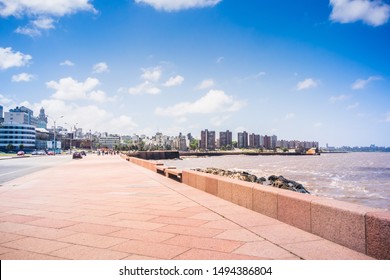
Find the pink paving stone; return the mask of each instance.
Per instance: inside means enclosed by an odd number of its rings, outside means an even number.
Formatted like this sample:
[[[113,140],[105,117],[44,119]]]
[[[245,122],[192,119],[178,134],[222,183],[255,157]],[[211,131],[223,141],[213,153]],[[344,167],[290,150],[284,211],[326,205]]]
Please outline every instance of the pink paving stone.
[[[312,233],[339,244],[360,252],[365,253],[366,248],[365,239],[365,234],[366,230],[365,225],[365,214],[373,210],[373,208],[329,199],[319,199],[312,202],[311,213],[311,217]]]
[[[225,219],[220,215],[212,212],[208,212],[204,213],[200,213],[190,216],[189,218],[193,219],[197,219],[207,221],[212,221],[221,220]]]
[[[204,228],[210,228],[226,230],[231,229],[238,229],[241,227],[238,225],[228,220],[219,220],[215,221],[211,221],[202,225],[201,227]]]
[[[277,220],[263,215],[259,215],[258,213],[251,211],[247,213],[243,215],[244,214],[229,214],[225,216],[225,217],[241,226],[246,228],[251,227],[267,225],[272,225],[281,224],[283,223]]]
[[[260,186],[255,186],[253,189],[253,199],[252,208],[254,211],[267,216],[277,219],[278,211],[278,190],[273,189],[268,186],[264,186],[258,185]]]
[[[259,241],[263,241],[265,239],[261,237],[248,230],[243,228],[244,229],[240,229],[226,230],[220,234],[216,236],[215,237],[215,238],[231,240],[247,242]]]
[[[3,247],[0,246],[0,260],[2,260],[1,255],[9,252],[14,251],[14,249]]]
[[[311,202],[319,198],[310,195],[293,192],[285,190],[280,190],[278,196],[278,219],[283,222],[299,228],[308,232],[311,232]]]
[[[121,220],[130,220],[143,221],[147,221],[157,217],[158,216],[153,215],[137,213],[116,213],[118,214],[110,215],[109,218]]]
[[[266,239],[276,244],[285,244],[303,242],[308,241],[319,240],[323,239],[320,237],[299,229],[286,224],[277,224],[275,225],[271,225],[252,227],[248,229]]]
[[[390,260],[390,211],[381,211],[379,212],[371,212],[366,214],[366,224],[367,254],[375,258],[383,260]]]
[[[224,231],[220,229],[194,227],[178,225],[168,225],[157,229],[157,231],[166,232],[170,233],[188,235],[202,237],[212,237],[217,235]]]
[[[164,243],[167,244],[175,245],[184,247],[204,249],[213,250],[221,252],[227,252],[225,253],[231,252],[241,246],[243,242],[229,240],[225,240],[213,238],[196,237],[192,236],[183,235],[179,235],[165,241]]]
[[[235,183],[235,180],[230,179],[226,178],[222,178],[218,180],[218,191],[217,195],[218,197],[228,201],[231,201],[232,199],[232,186],[234,181]]]
[[[157,243],[153,243],[135,240],[131,240],[109,248],[112,250],[128,253],[157,258],[164,259],[171,259],[190,249],[188,248],[179,246]]]
[[[121,227],[117,227],[109,225],[102,225],[90,223],[79,223],[62,229],[74,232],[80,232],[103,235],[124,229]]]
[[[159,210],[149,210],[145,213],[148,214],[157,216],[172,217],[189,217],[193,215],[194,215],[194,213],[181,211],[160,210]]]
[[[263,258],[270,259],[281,259],[292,258],[296,257],[295,255],[284,249],[268,241],[255,241],[257,242],[245,243],[243,246],[232,252],[238,254],[250,255]]]
[[[63,238],[57,239],[62,242],[66,242],[72,244],[84,245],[87,246],[99,248],[108,248],[110,247],[124,242],[127,239],[101,235],[85,233],[77,233]]]
[[[322,240],[309,241],[305,242],[287,244],[283,245],[283,247],[304,259],[317,260],[367,260],[372,258],[368,256],[345,247],[334,243],[327,240],[322,239]]]
[[[9,216],[4,216],[0,217],[0,221],[7,222],[24,223],[30,222],[39,219],[41,219],[41,217],[32,216],[20,215],[7,215]]]
[[[63,248],[70,246],[68,243],[49,240],[31,237],[25,237],[27,238],[20,239],[6,243],[2,244],[2,246],[11,248],[15,249],[24,250],[37,253],[47,253]]]
[[[188,251],[187,251],[180,255],[174,258],[176,260],[264,260],[264,258],[260,258],[255,256],[248,255],[244,255],[228,253],[199,249],[192,249]]]
[[[67,247],[50,253],[51,256],[57,257],[62,259],[81,260],[119,260],[124,258],[128,256],[129,254],[121,252],[104,249],[85,246],[79,245],[74,245]]]
[[[25,238],[25,236],[21,235],[8,233],[4,232],[0,232],[0,244],[15,240],[23,238]]]
[[[61,258],[56,257],[44,254],[42,254],[21,250],[14,250],[7,253],[0,255],[0,259],[3,260],[60,260]]]
[[[156,258],[144,256],[135,254],[132,254],[122,259],[123,260],[159,260],[159,258]]]
[[[0,222],[0,232],[16,233],[17,232],[21,230],[30,229],[35,227],[30,225],[24,224],[15,223],[9,222]]]
[[[43,218],[43,219],[34,220],[34,221],[26,223],[26,224],[38,226],[53,228],[62,228],[67,227],[76,223],[76,222],[71,221],[47,218]]]
[[[176,234],[153,231],[146,230],[130,229],[122,229],[124,230],[117,231],[110,234],[109,235],[114,237],[118,237],[122,238],[131,239],[141,240],[151,242],[161,242],[171,238],[175,236],[175,235]]]
[[[237,181],[237,182],[232,184],[232,197],[231,202],[240,206],[242,206],[249,209],[252,209],[252,197],[253,183],[250,183]]]
[[[177,225],[194,226],[199,226],[204,224],[208,221],[203,220],[186,218],[176,217],[157,217],[159,218],[152,219],[151,222],[154,222],[162,224],[173,224]]]
[[[42,227],[34,226],[30,228],[18,231],[17,234],[32,237],[36,237],[38,238],[54,240],[71,235],[76,233],[76,232],[64,229],[59,229]]]
[[[154,230],[162,227],[166,225],[167,224],[152,222],[147,221],[147,222],[142,221],[138,221],[120,220],[122,221],[118,221],[112,222],[112,225],[119,227],[132,228],[137,229]]]

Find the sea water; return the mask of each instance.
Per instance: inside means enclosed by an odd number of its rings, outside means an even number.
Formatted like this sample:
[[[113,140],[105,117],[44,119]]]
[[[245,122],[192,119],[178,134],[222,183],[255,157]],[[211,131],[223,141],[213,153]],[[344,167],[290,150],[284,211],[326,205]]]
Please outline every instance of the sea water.
[[[377,208],[390,209],[390,153],[337,153],[333,154],[322,154],[318,156],[252,156],[242,155],[220,156],[193,158],[185,158],[181,160],[168,160],[163,162],[167,165],[172,165],[184,169],[201,168],[212,167],[226,169],[246,171],[254,174],[259,177],[267,177],[273,175],[281,175],[290,180],[296,181],[302,184],[311,194],[323,197],[327,197]]]

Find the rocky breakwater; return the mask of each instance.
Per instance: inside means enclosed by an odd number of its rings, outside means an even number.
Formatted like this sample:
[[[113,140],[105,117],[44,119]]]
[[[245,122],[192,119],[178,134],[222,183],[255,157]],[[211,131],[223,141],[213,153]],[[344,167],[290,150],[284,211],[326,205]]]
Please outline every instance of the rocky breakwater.
[[[272,175],[267,178],[263,177],[257,177],[256,175],[243,171],[226,170],[222,169],[214,168],[208,168],[204,169],[198,168],[193,170],[197,171],[227,177],[244,181],[249,182],[257,183],[263,185],[289,190],[297,192],[302,193],[310,194],[310,192],[305,189],[303,185],[292,180],[289,180],[281,176]]]

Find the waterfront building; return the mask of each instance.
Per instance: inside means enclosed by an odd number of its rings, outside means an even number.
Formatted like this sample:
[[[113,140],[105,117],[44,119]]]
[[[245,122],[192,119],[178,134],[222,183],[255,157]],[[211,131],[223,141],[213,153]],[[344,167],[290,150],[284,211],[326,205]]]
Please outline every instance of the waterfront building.
[[[245,131],[243,132],[238,133],[238,148],[248,148],[248,133]]]
[[[263,147],[266,149],[271,149],[271,137],[267,135],[265,135],[264,138],[264,142]]]
[[[37,127],[38,123],[38,118],[34,117],[33,115],[33,111],[27,107],[21,106],[22,107],[17,107],[14,109],[10,109],[10,111],[9,112],[5,112],[4,119],[4,123],[13,124],[22,124],[31,125],[35,127]]]
[[[231,133],[228,129],[227,131],[219,133],[219,146],[220,148],[225,147],[232,147],[232,131]]]
[[[271,149],[275,149],[277,145],[277,137],[276,135],[272,135],[271,138]]]
[[[252,134],[249,135],[249,147],[252,148],[259,148],[260,146],[260,135],[252,133]]]
[[[22,149],[27,151],[31,151],[35,149],[36,137],[35,126],[27,124],[21,123],[4,123],[0,128],[0,150],[5,151],[17,151]]]
[[[0,105],[0,123],[1,125],[4,121],[3,114],[3,107],[4,106]]]
[[[215,144],[215,131],[208,131],[207,129],[202,131],[201,132],[201,137],[200,144],[200,148],[206,150],[215,150],[216,145]]]
[[[45,112],[44,108],[41,108],[40,111],[40,113],[38,117],[38,128],[42,128],[46,130],[47,129],[48,119],[46,115],[45,116]]]

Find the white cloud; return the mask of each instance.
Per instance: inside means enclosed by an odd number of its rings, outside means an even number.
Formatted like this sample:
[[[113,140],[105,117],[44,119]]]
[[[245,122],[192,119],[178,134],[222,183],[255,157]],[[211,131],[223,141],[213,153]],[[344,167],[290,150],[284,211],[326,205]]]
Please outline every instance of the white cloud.
[[[162,74],[162,70],[160,66],[158,66],[150,68],[142,69],[143,73],[141,76],[141,78],[147,81],[155,82],[159,81]]]
[[[220,64],[221,63],[223,62],[225,58],[223,57],[219,57],[216,61],[216,63]]]
[[[105,62],[101,62],[96,64],[93,66],[93,73],[100,73],[109,72],[109,68],[107,64]]]
[[[365,80],[361,79],[356,80],[353,84],[352,87],[352,89],[358,90],[356,89],[362,89],[366,87],[368,83],[373,82],[371,81],[381,80],[382,78],[383,77],[375,76],[371,76]]]
[[[358,106],[359,108],[359,104],[360,103],[356,102],[355,103],[348,106],[347,107],[346,109],[348,110],[352,110],[357,108]]]
[[[390,5],[386,4],[384,1],[380,0],[370,1],[372,0],[330,0],[330,4],[333,8],[330,17],[332,21],[343,23],[348,23],[355,22],[360,20],[369,25],[376,26],[382,25],[386,23],[390,16]]]
[[[67,66],[71,67],[75,65],[72,61],[68,60],[64,60],[66,61],[60,63],[60,66]]]
[[[223,0],[136,0],[134,1],[138,4],[146,4],[151,6],[157,10],[172,11],[176,11],[188,9],[193,8],[197,8],[212,7],[222,1]]]
[[[7,47],[9,48],[0,48],[0,69],[7,69],[13,67],[20,67],[28,65],[30,60],[32,59],[32,55],[26,55],[20,52],[14,52],[11,47]]]
[[[11,16],[20,17],[23,15],[33,16],[36,15],[43,15],[62,16],[75,13],[79,11],[91,11],[96,12],[90,0],[49,0],[51,1],[43,0],[0,0],[0,16],[6,17]]]
[[[237,100],[233,97],[225,94],[224,91],[216,90],[210,90],[208,93],[199,99],[193,102],[185,102],[179,103],[170,107],[164,108],[157,107],[155,111],[156,115],[175,116],[183,116],[189,114],[206,114],[226,112],[231,112],[238,111],[246,105],[246,102],[241,100]]]
[[[0,16],[5,17],[13,16],[19,18],[25,16],[33,19],[24,27],[18,27],[15,32],[26,35],[33,36],[37,36],[41,34],[41,30],[46,30],[55,28],[53,23],[54,21],[53,17],[61,17],[67,15],[73,14],[80,11],[88,11],[96,13],[97,12],[92,5],[90,0],[49,0],[51,1],[43,0],[0,0]]]
[[[145,94],[143,93],[154,95],[159,94],[161,90],[148,81],[144,81],[144,82],[135,87],[132,87],[128,89],[128,93],[133,94]]]
[[[229,121],[230,116],[228,115],[223,115],[225,116],[220,116],[214,117],[210,120],[211,124],[218,127],[219,126],[220,126],[226,122],[228,119]]]
[[[22,74],[14,75],[12,77],[12,81],[15,82],[28,82],[33,80],[34,76],[30,74],[26,73],[20,73]]]
[[[12,100],[8,98],[1,94],[0,95],[0,104],[8,105],[9,104],[13,101]]]
[[[318,82],[317,82],[311,78],[308,78],[300,82],[296,85],[296,89],[298,90],[302,90],[312,88],[314,88],[318,86]]]
[[[329,99],[329,101],[333,103],[344,100],[349,98],[349,96],[344,95],[340,95],[338,96],[331,96]]]
[[[174,77],[170,77],[164,84],[164,86],[168,87],[172,87],[177,86],[183,83],[184,79],[182,76],[178,75]]]
[[[215,84],[214,80],[212,79],[206,79],[202,81],[197,85],[196,89],[202,90],[213,87]]]
[[[70,77],[59,79],[59,82],[51,81],[46,83],[47,87],[56,91],[52,96],[54,99],[65,100],[91,100],[99,102],[103,102],[107,100],[106,94],[100,90],[96,90],[96,87],[100,84],[98,79],[89,77],[83,82],[79,82]]]
[[[244,82],[250,80],[255,80],[267,74],[265,73],[267,72],[262,71],[260,72],[259,72],[255,74],[250,75],[246,77],[239,79],[237,80],[240,82]]]

